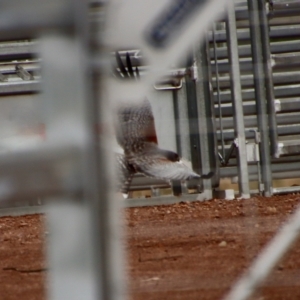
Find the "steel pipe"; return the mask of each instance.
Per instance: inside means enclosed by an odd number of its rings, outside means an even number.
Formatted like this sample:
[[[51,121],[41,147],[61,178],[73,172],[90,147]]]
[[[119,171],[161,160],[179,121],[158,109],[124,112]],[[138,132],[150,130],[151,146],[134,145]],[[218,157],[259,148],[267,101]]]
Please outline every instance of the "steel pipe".
[[[300,72],[294,71],[290,71],[292,72],[277,72],[273,74],[273,80],[274,86],[278,85],[282,86],[283,85],[295,85],[299,84],[300,80]],[[241,82],[242,86],[245,90],[245,88],[251,89],[249,88],[254,88],[254,83],[253,76],[254,75],[251,74],[247,75],[241,75]],[[229,89],[230,85],[230,80],[229,76],[221,76],[223,77],[219,80],[219,84],[220,88],[225,89]],[[216,85],[213,81],[213,88],[217,89],[216,88]]]
[[[299,52],[300,50],[299,40],[289,40],[291,41],[279,42],[271,42],[270,45],[270,49],[273,54],[281,54],[285,55],[285,53],[290,52]],[[239,46],[239,54],[240,58],[245,58],[251,56],[251,48],[250,44],[246,45],[243,45]],[[227,59],[228,55],[227,47],[218,47],[217,50],[217,55],[219,60]],[[214,59],[214,51],[210,49],[210,56],[213,61]],[[300,28],[297,29],[299,32]]]
[[[279,27],[277,26],[271,26],[270,29],[270,38],[275,39],[277,39],[289,37],[294,37],[298,38],[299,36],[299,29],[300,25],[294,24],[296,25],[287,25]],[[241,28],[239,28],[237,32],[238,40],[245,41],[250,41],[250,33],[248,28],[239,29]],[[226,34],[225,30],[218,30],[216,33],[215,38],[217,43],[221,43],[226,42]],[[209,41],[213,43],[213,33],[209,31]],[[277,43],[273,41],[271,45],[275,45]]]
[[[262,51],[265,81],[266,95],[268,116],[269,128],[270,145],[271,155],[274,157],[279,157],[278,148],[278,141],[277,126],[275,106],[274,87],[272,75],[272,67],[270,47],[269,26],[267,18],[267,14],[264,1],[258,1],[259,16],[260,20],[260,25],[262,44]]]
[[[286,171],[287,172],[295,172],[300,170],[300,163],[298,162],[283,162],[285,163],[275,164],[271,164],[270,168],[273,174],[278,173]],[[227,166],[229,167],[222,168],[221,171],[221,177],[231,177],[236,176],[238,175],[237,168],[236,166]],[[256,173],[256,167],[254,164],[250,164],[252,165],[249,165],[249,174],[251,175],[255,175]]]
[[[222,125],[222,107],[221,103],[220,84],[220,80],[218,68],[218,64],[217,47],[215,36],[215,30],[216,32],[215,23],[214,21],[213,26],[212,32],[213,34],[213,45],[214,57],[213,57],[215,64],[215,81],[210,81],[216,86],[216,90],[218,101],[218,106],[219,124],[221,131],[221,138],[222,152],[222,156],[225,157],[224,140],[222,134],[223,130]],[[211,72],[211,67],[210,70]]]
[[[278,135],[280,136],[299,135],[300,135],[300,125],[298,124],[291,126],[278,126]],[[223,135],[224,133],[224,138],[225,142],[232,142],[232,141],[234,138],[234,133],[232,129],[228,130],[224,130]],[[246,139],[251,139],[252,135],[246,132]],[[218,131],[217,134],[218,140],[220,140],[220,134]]]
[[[300,97],[300,86],[299,84],[295,85],[291,85],[287,88],[286,86],[275,86],[274,89],[275,98]],[[242,93],[243,100],[253,100],[256,98],[254,89],[250,89],[248,90],[243,90]],[[222,96],[221,99],[222,103],[229,103],[231,100],[230,92],[228,91],[223,91],[225,92],[221,92]],[[214,103],[217,104],[218,102],[217,96],[218,95],[214,94]]]
[[[229,61],[231,68],[230,72],[231,78],[231,93],[233,104],[233,110],[235,138],[237,140],[238,160],[239,187],[239,191],[242,198],[250,198],[250,194],[248,173],[248,169],[246,149],[245,133],[241,89],[240,75],[239,62],[237,41],[236,26],[236,19],[235,15],[234,4],[231,0],[228,5],[228,19],[226,22],[227,40],[227,44],[229,55]]]

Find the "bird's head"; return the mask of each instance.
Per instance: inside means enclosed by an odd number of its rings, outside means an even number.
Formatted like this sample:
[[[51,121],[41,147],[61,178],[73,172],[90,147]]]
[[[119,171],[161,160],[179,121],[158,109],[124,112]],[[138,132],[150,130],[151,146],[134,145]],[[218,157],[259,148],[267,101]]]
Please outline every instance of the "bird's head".
[[[172,151],[167,151],[166,156],[169,160],[173,162],[177,162],[180,161],[180,158],[178,154]]]

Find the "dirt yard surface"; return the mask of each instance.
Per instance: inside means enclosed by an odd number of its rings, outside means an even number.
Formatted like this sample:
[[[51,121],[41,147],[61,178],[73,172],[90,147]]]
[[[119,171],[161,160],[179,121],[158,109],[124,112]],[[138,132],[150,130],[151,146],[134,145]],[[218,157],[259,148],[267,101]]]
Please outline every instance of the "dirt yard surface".
[[[36,300],[45,299],[44,295],[45,287],[45,275],[44,244],[44,238],[43,217],[38,215],[30,215],[32,216],[9,217],[0,217],[0,300]]]
[[[231,285],[247,267],[292,212],[300,201],[300,195],[283,195],[270,198],[256,197],[249,200],[235,200],[229,201],[213,200],[205,202],[195,202],[156,207],[133,208],[127,209],[125,215],[126,245],[128,260],[126,271],[128,275],[130,299],[134,300],[189,299],[221,299],[229,289]],[[45,299],[47,267],[43,253],[45,230],[43,226],[44,215],[34,215],[19,217],[0,217],[0,299],[6,300],[23,299],[21,300]],[[252,299],[259,300],[300,299],[300,238]]]

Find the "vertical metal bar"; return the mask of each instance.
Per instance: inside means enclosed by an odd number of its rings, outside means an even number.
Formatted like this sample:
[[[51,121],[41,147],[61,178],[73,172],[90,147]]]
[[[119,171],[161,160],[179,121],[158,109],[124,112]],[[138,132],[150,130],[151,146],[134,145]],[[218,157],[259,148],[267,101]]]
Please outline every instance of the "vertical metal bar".
[[[83,299],[90,300],[101,299],[102,281],[101,277],[96,277],[92,244],[93,242],[90,223],[91,215],[88,206],[82,203],[76,202],[70,198],[65,197],[58,199],[49,199],[52,203],[47,204],[46,211],[46,219],[48,231],[51,233],[47,240],[47,262],[49,266],[49,272],[47,276],[48,295],[47,299],[56,300],[70,299],[79,300]]]
[[[95,49],[91,48],[93,37],[89,29],[88,20],[88,12],[87,3],[78,1],[76,4],[75,16],[77,28],[77,33],[81,43],[82,51],[82,72],[86,95],[85,104],[85,117],[88,139],[85,151],[83,176],[85,190],[83,195],[88,206],[90,215],[91,233],[93,241],[91,244],[94,248],[92,254],[93,254],[94,272],[96,279],[101,279],[101,288],[97,290],[97,299],[110,299],[109,291],[111,283],[109,280],[108,262],[105,245],[108,241],[107,235],[107,231],[109,227],[109,213],[107,203],[110,197],[109,192],[112,177],[107,166],[102,159],[109,161],[109,157],[100,143],[100,147],[98,147],[98,138],[94,129],[97,124],[102,123],[101,117],[98,113],[99,105],[102,104],[103,98],[98,92],[99,77],[95,70],[90,68],[88,57],[93,55]],[[106,176],[98,170],[101,168]]]
[[[46,104],[50,122],[50,131],[52,138],[74,139],[75,143],[82,152],[81,163],[82,169],[78,171],[78,175],[84,187],[81,194],[79,203],[74,203],[74,199],[66,196],[66,206],[55,205],[50,208],[49,217],[50,228],[52,228],[49,247],[50,273],[50,293],[51,299],[105,299],[109,300],[124,299],[124,291],[122,273],[122,261],[120,229],[119,219],[120,203],[113,191],[113,169],[109,129],[111,117],[110,101],[101,93],[101,71],[93,68],[89,63],[92,56],[102,49],[91,49],[91,39],[87,14],[87,2],[74,1],[77,30],[75,36],[56,37],[44,45],[44,51],[48,56],[45,61],[47,73],[45,77],[47,99]],[[102,125],[107,131],[99,138],[95,130],[95,125]],[[63,218],[71,210],[70,216]]]
[[[217,54],[217,47],[215,35],[215,29],[216,31],[215,25],[215,21],[213,24],[213,32],[212,30],[213,36],[214,53],[215,67],[215,73],[217,92],[218,105],[219,117],[220,134],[221,138],[222,154],[223,159],[225,156],[224,136],[223,133],[222,114],[222,110],[221,97],[219,81],[218,59]]]
[[[188,104],[187,98],[186,85],[184,84],[181,89],[176,92],[177,93],[178,101],[179,99],[181,100],[177,102],[178,108],[178,123],[180,139],[180,144],[181,142],[180,148],[182,157],[183,157],[188,160],[191,161],[191,157],[190,138],[190,132],[188,114]]]
[[[240,73],[236,27],[236,20],[235,13],[234,4],[233,0],[228,2],[228,18],[226,21],[227,43],[229,58],[230,68],[231,86],[231,90],[233,101],[233,105],[235,132],[236,138],[237,140],[238,158],[239,190],[242,198],[250,198],[247,157],[246,148],[245,133],[243,111],[243,106],[241,90]]]
[[[254,78],[255,92],[255,96],[257,112],[258,128],[261,135],[260,151],[262,175],[262,180],[264,187],[264,196],[272,196],[272,181],[271,168],[270,151],[269,142],[268,119],[267,109],[266,104],[265,83],[263,74],[264,74],[262,49],[259,14],[257,0],[248,0],[250,31],[251,42],[252,58]]]
[[[183,85],[181,89],[173,92],[176,93],[176,98],[174,97],[174,110],[176,107],[176,111],[174,114],[177,120],[178,138],[177,142],[181,144],[178,147],[178,152],[180,156],[190,161],[191,161],[190,135],[188,115],[187,98],[186,89],[186,85]],[[181,182],[181,189],[182,193],[188,193],[187,184],[186,182]]]
[[[197,69],[198,76],[194,83],[195,84],[197,105],[197,109],[198,129],[200,136],[200,149],[201,157],[202,173],[209,173],[211,170],[211,166],[210,151],[214,151],[208,146],[212,143],[209,143],[209,134],[208,117],[210,120],[211,114],[208,114],[210,110],[208,106],[211,105],[206,100],[210,99],[210,93],[208,89],[207,90],[208,79],[206,53],[206,45],[204,41],[199,50],[197,46],[194,50],[194,63]],[[203,180],[203,186],[204,192],[212,193],[212,189],[211,180]]]
[[[187,105],[189,124],[190,139],[191,159],[192,164],[193,168],[197,173],[201,173],[202,164],[201,163],[200,135],[198,123],[198,113],[197,98],[195,86],[195,82],[188,76],[185,77],[186,85]],[[193,62],[192,58],[189,56],[187,63],[187,67],[192,66]],[[200,180],[198,187],[199,193],[202,189],[202,185]]]
[[[181,141],[180,137],[179,118],[179,110],[178,99],[178,95],[176,90],[174,90],[172,91],[173,101],[174,119],[175,123],[175,127],[176,143],[177,152],[182,158]],[[172,184],[172,190],[174,195],[178,195],[182,194],[182,188],[181,181],[173,181]]]
[[[259,15],[261,24],[260,28],[261,30],[262,46],[263,62],[265,79],[266,95],[268,115],[269,127],[270,143],[271,155],[276,158],[280,156],[279,152],[278,143],[277,122],[276,118],[275,103],[274,89],[272,73],[271,56],[270,44],[269,31],[269,27],[266,9],[265,4],[266,6],[266,0],[259,0],[258,3]]]
[[[88,193],[89,207],[91,211],[91,218],[93,229],[93,238],[95,269],[97,277],[102,279],[102,289],[100,289],[100,299],[111,300],[125,299],[125,281],[123,275],[123,253],[121,227],[121,202],[115,193],[114,166],[114,156],[112,152],[112,132],[113,108],[112,101],[107,94],[104,94],[103,81],[104,72],[108,75],[109,71],[94,67],[89,64],[90,60],[86,62],[84,71],[86,80],[85,83],[87,96],[86,103],[87,114],[86,114],[89,131],[91,138],[91,143],[86,158],[85,181]],[[88,18],[86,18],[84,24],[77,23],[81,27],[85,26],[85,34],[83,31],[83,41],[86,36],[84,47],[89,50],[89,53],[85,53],[85,58],[91,58],[91,56],[99,57],[103,56],[102,42],[98,35],[93,36],[89,26]],[[102,127],[102,132],[99,137],[95,127]],[[78,9],[78,14],[82,14],[82,9]],[[82,5],[88,5],[83,1]]]
[[[99,285],[96,284],[95,275],[96,269],[93,264],[93,254],[95,242],[92,236],[92,228],[90,224],[91,214],[87,202],[82,199],[76,203],[75,198],[67,195],[49,206],[47,220],[51,234],[48,241],[49,281],[49,293],[50,299],[58,300],[65,299],[86,299],[93,300],[100,295],[99,289],[102,289],[100,274],[98,274]],[[51,143],[67,142],[76,146],[81,153],[80,158],[80,167],[77,174],[78,178],[84,178],[85,160],[86,149],[89,145],[88,129],[85,117],[85,96],[84,77],[81,71],[81,57],[79,41],[73,37],[56,34],[52,36],[44,37],[41,44],[43,58],[44,80],[44,107],[46,115],[47,141]],[[79,197],[83,198],[84,190]]]
[[[215,111],[213,90],[212,79],[212,74],[210,56],[210,50],[208,36],[206,34],[205,45],[203,48],[203,55],[205,59],[203,63],[203,66],[205,74],[206,81],[204,81],[205,91],[207,96],[203,99],[206,103],[206,109],[208,132],[209,153],[211,170],[214,170],[214,175],[211,179],[212,187],[218,187],[220,183],[220,174],[219,155],[217,146],[218,144],[217,140],[216,127],[216,122]]]
[[[174,112],[175,126],[176,142],[177,154],[178,152],[179,156],[182,156],[181,141],[180,134],[180,130],[179,119],[180,121],[179,114],[179,109],[178,96],[178,92],[175,90],[172,91],[173,101]]]

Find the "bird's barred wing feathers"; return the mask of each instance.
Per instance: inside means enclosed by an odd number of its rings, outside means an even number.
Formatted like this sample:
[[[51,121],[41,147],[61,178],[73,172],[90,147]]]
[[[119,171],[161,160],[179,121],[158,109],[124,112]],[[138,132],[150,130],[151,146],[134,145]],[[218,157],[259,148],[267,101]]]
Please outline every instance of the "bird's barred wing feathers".
[[[117,164],[118,187],[118,190],[124,194],[128,194],[129,188],[133,177],[135,173],[136,173],[123,154],[117,153],[114,155],[116,156]]]
[[[150,103],[146,98],[145,100],[138,104],[123,105],[118,108],[116,127],[116,135],[119,145],[123,148],[125,152],[136,152],[148,142],[151,142],[157,144],[157,137],[155,128],[154,119]]]

